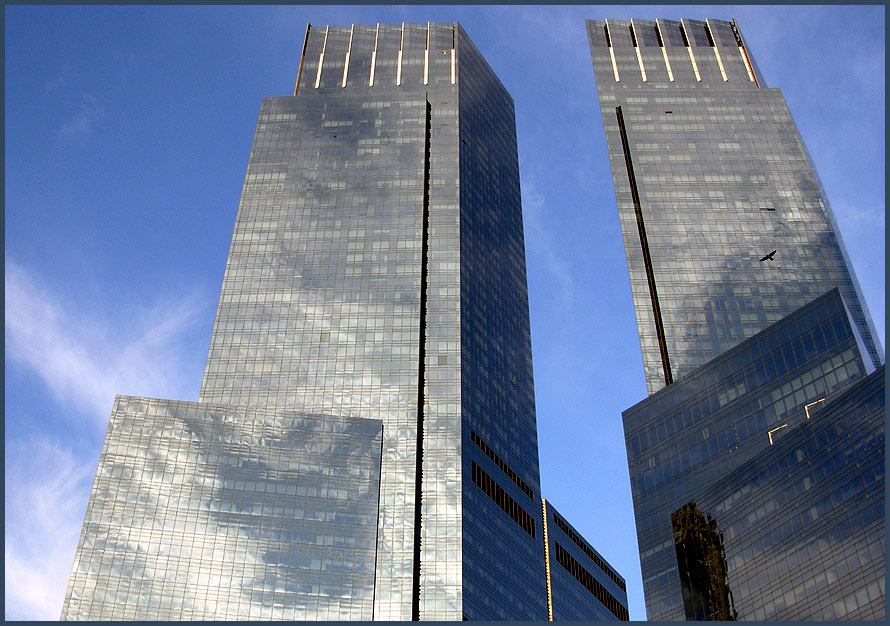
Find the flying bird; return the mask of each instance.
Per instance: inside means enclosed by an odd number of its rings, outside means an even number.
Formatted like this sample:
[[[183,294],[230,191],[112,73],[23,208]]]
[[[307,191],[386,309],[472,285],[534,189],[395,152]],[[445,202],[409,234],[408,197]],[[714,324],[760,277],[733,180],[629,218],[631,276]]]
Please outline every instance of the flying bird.
[[[760,262],[767,261],[767,260],[771,261],[775,260],[774,255],[776,254],[777,250],[773,250],[773,251],[764,256],[760,259]]]

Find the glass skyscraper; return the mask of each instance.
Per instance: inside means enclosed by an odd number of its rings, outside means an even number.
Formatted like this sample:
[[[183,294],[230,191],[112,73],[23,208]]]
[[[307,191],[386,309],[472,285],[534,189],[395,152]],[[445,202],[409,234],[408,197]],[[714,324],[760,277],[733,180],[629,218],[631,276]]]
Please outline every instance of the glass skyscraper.
[[[198,403],[120,397],[105,442],[63,613],[68,619],[546,619],[548,610],[525,260],[514,113],[511,97],[458,23],[307,27],[294,96],[265,98],[257,122]]]
[[[654,392],[831,289],[839,286],[872,360],[883,363],[883,353],[817,174],[779,89],[768,88],[735,23],[718,20],[586,21],[631,283],[648,390]]]
[[[768,88],[735,22],[683,20],[586,21],[635,306],[649,397],[623,413],[648,619],[882,619],[884,615],[883,353],[815,170],[779,90]],[[868,408],[855,403],[866,396]]]

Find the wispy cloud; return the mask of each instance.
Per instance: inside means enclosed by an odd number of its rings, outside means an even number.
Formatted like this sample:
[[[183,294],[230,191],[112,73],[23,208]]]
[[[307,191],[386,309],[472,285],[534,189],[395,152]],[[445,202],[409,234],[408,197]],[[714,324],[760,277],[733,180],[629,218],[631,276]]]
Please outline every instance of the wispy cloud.
[[[534,184],[526,177],[522,194],[525,231],[529,257],[538,257],[546,267],[548,272],[560,286],[564,303],[569,304],[573,301],[574,283],[568,261],[561,252],[558,244],[553,234],[545,225],[546,220],[542,216],[544,205],[543,196],[535,190]]]
[[[94,96],[84,93],[81,97],[81,103],[73,117],[60,128],[60,132],[63,136],[71,138],[79,138],[89,135],[92,131],[95,123],[99,121],[104,113],[105,109],[104,105]]]
[[[7,258],[6,263],[6,359],[37,374],[58,403],[58,416],[90,442],[90,450],[76,450],[73,440],[55,444],[41,431],[45,423],[31,416],[14,413],[22,409],[7,407],[7,434],[12,424],[17,438],[7,439],[5,484],[6,494],[5,576],[7,619],[58,619],[72,563],[98,453],[92,445],[98,441],[107,423],[115,392],[189,399],[200,383],[199,355],[193,355],[186,337],[197,319],[210,314],[208,300],[199,293],[165,295],[164,304],[155,304],[133,314],[121,314],[122,319],[109,319],[97,311],[78,309],[73,303],[52,292],[33,271]]]
[[[207,314],[207,300],[200,293],[168,294],[162,303],[149,306],[129,319],[105,320],[98,312],[80,310],[50,293],[25,267],[7,258],[5,291],[6,301],[5,323],[7,358],[28,368],[38,375],[59,402],[93,414],[103,429],[116,392],[179,398],[194,389],[199,381],[187,380],[181,375],[185,357],[176,345],[202,314]]]
[[[96,462],[80,462],[71,452],[58,447],[41,438],[30,442],[7,442],[5,484],[6,497],[5,562],[5,618],[14,619],[58,620],[84,514],[84,495],[88,490]]]

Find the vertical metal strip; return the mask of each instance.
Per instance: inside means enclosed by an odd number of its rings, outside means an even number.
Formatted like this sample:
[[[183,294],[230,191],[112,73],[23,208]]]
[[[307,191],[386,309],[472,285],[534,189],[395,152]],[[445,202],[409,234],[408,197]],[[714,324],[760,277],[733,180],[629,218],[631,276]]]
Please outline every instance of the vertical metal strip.
[[[681,22],[680,26],[685,40],[686,46],[687,51],[689,55],[697,81],[701,81],[700,75],[694,55],[689,37],[685,26],[685,22]]]
[[[554,621],[553,616],[553,608],[549,551],[549,538],[547,520],[547,511],[546,500],[542,498],[543,535],[545,550],[545,563],[546,585],[547,597],[548,621]]]
[[[455,84],[456,80],[456,33],[455,31],[456,27],[452,24],[452,37],[451,60],[451,85]]]
[[[427,27],[426,47],[424,53],[424,60],[423,83],[424,85],[428,85],[429,71],[429,55],[430,33],[430,22],[428,22]]]
[[[643,60],[640,49],[639,44],[639,40],[636,35],[635,30],[635,24],[631,19],[630,29],[634,45],[636,55],[640,69],[643,82],[648,82]]]
[[[674,78],[668,55],[665,47],[662,47],[662,52],[664,59],[668,75],[670,82],[674,82]]]
[[[369,81],[369,87],[374,87],[374,78],[376,66],[376,60],[378,43],[379,35],[379,24],[378,22],[376,29],[374,46],[374,50],[372,51],[371,62],[370,74]]]
[[[666,69],[670,82],[674,82],[674,78],[672,70],[664,41],[661,35],[659,23],[658,25],[657,21],[654,28],[656,35],[663,57],[665,63]]]
[[[327,40],[328,35],[330,26],[328,25],[325,30],[325,36],[321,52],[319,57],[319,61],[317,71],[315,83],[314,87],[319,89],[321,75],[325,52]]]
[[[345,58],[343,75],[342,80],[342,86],[344,89],[347,85],[347,78],[352,44],[354,32],[354,23],[350,29],[350,36]]]
[[[405,25],[403,21],[401,31],[400,46],[397,59],[397,66],[396,85],[401,85],[401,79],[402,63],[404,40]]]
[[[610,35],[608,23],[608,19],[605,25],[604,23],[604,31],[609,50],[614,77],[616,82],[620,82],[618,70]]]
[[[663,324],[656,288],[654,272],[652,265],[637,186],[622,110],[619,105],[616,110],[622,144],[638,229],[654,318],[665,380],[665,385],[671,385],[672,377]]]
[[[634,47],[639,65],[643,82],[647,82],[647,76],[645,70],[643,61],[639,47]]]
[[[740,54],[746,68],[750,80],[755,83],[756,87],[760,88],[759,80],[748,55],[745,43],[734,17],[733,17],[730,25],[738,45]]]
[[[303,64],[305,59],[306,49],[308,44],[308,40],[311,27],[311,23],[307,22],[307,26],[300,58],[300,62],[298,70],[298,74],[294,91],[294,95],[295,97],[298,93],[303,68]]]
[[[430,170],[431,156],[431,106],[427,95],[425,128],[424,171],[422,222],[420,308],[417,429],[414,513],[414,550],[412,596],[412,621],[420,621],[421,538],[422,510],[422,499],[424,412],[426,402],[424,390],[425,386],[426,330],[427,294],[429,242],[429,211],[431,174]]]

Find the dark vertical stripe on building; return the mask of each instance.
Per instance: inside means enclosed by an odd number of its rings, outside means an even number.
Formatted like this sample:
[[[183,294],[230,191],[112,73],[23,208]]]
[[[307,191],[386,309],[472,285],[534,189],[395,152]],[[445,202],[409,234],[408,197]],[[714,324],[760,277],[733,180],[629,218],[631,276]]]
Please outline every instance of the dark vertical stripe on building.
[[[414,552],[412,598],[412,621],[420,621],[420,611],[419,602],[420,590],[422,499],[423,428],[423,418],[425,402],[424,388],[425,384],[425,349],[427,297],[428,263],[429,243],[428,245],[429,219],[431,140],[431,105],[427,99],[426,108],[424,160],[424,172],[422,220],[421,272],[419,358],[417,429],[414,518]]]
[[[616,111],[622,144],[638,229],[655,323],[658,342],[662,361],[665,382],[666,386],[672,384],[672,377],[663,324],[656,288],[655,279],[648,244],[634,171],[622,110],[618,105]]]
[[[295,88],[294,92],[294,96],[297,95],[301,78],[303,66],[306,50],[308,43],[308,38],[310,33],[311,27],[311,23],[307,22],[306,33],[305,33],[303,45],[301,53],[297,79]]]

